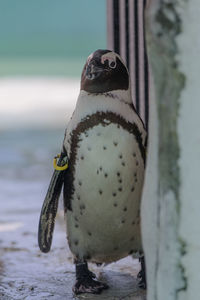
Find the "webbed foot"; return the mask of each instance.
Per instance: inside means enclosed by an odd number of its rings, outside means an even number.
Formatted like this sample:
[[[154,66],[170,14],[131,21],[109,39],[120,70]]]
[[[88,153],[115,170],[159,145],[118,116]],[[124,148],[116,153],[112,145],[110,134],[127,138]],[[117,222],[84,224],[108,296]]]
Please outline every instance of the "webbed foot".
[[[88,270],[88,267],[86,262],[82,263],[76,263],[76,280],[75,284],[73,288],[73,292],[77,295],[83,293],[88,293],[99,294],[103,291],[102,290],[109,288],[107,284],[96,280],[95,278],[95,274]]]

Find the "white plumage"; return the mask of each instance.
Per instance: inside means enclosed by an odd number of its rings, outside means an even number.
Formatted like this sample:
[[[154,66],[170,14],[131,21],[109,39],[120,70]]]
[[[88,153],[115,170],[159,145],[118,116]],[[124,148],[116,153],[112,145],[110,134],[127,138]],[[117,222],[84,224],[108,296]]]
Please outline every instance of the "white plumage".
[[[144,174],[144,164],[136,138],[132,133],[130,133],[121,126],[107,120],[107,126],[99,124],[80,134],[80,140],[77,146],[77,151],[75,167],[74,182],[75,193],[74,193],[71,201],[72,205],[72,211],[68,210],[66,214],[68,237],[71,250],[75,255],[82,259],[86,257],[96,262],[108,262],[115,261],[131,253],[142,252],[140,228],[140,204]],[[143,144],[145,143],[146,133],[142,122],[134,110],[130,108],[130,90],[124,92],[116,90],[106,95],[93,95],[83,91],[80,93],[75,111],[67,127],[66,136],[64,141],[64,145],[68,153],[75,149],[70,149],[71,136],[79,123],[86,118],[99,112],[109,113],[113,113],[123,118],[125,122],[136,124],[141,134]]]

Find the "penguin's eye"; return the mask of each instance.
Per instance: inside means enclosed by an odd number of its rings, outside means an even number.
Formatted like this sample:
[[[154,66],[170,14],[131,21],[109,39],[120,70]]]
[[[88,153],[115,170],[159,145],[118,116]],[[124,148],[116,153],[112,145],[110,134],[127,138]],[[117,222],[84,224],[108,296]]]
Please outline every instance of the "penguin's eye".
[[[116,62],[114,61],[109,61],[109,67],[113,69],[116,67]]]

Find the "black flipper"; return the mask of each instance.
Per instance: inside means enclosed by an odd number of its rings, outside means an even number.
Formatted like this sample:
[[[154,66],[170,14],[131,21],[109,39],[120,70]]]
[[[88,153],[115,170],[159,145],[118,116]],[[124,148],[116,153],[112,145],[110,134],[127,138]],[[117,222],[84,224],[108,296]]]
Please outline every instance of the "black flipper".
[[[49,252],[51,247],[53,233],[55,221],[55,218],[57,213],[59,197],[60,195],[63,183],[64,173],[68,170],[62,171],[54,170],[49,186],[41,211],[39,223],[38,234],[38,242],[40,250],[45,253]],[[66,164],[67,162],[67,154],[63,152],[61,155],[57,165],[62,166]]]

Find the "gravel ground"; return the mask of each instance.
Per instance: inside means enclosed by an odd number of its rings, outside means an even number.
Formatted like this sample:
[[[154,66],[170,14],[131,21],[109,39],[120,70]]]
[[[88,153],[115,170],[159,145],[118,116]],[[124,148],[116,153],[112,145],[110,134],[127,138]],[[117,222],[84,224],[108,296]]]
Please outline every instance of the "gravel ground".
[[[100,295],[83,295],[75,298],[72,293],[72,287],[75,279],[75,275],[72,256],[69,250],[65,236],[65,231],[62,212],[58,214],[52,247],[52,250],[47,254],[40,253],[37,243],[37,229],[40,210],[42,202],[41,195],[44,194],[47,183],[26,181],[26,186],[19,181],[5,181],[1,183],[1,192],[3,207],[1,210],[1,216],[0,229],[1,233],[0,246],[0,252],[1,256],[0,261],[0,300],[9,300],[14,299],[18,300],[25,299],[53,299],[57,300],[66,299],[130,299],[145,300],[145,291],[138,289],[136,275],[140,267],[137,260],[134,260],[130,257],[102,268],[96,267],[96,265],[90,265],[90,269],[96,273],[99,277],[104,279],[111,288]],[[26,206],[24,203],[24,198],[26,198]]]

